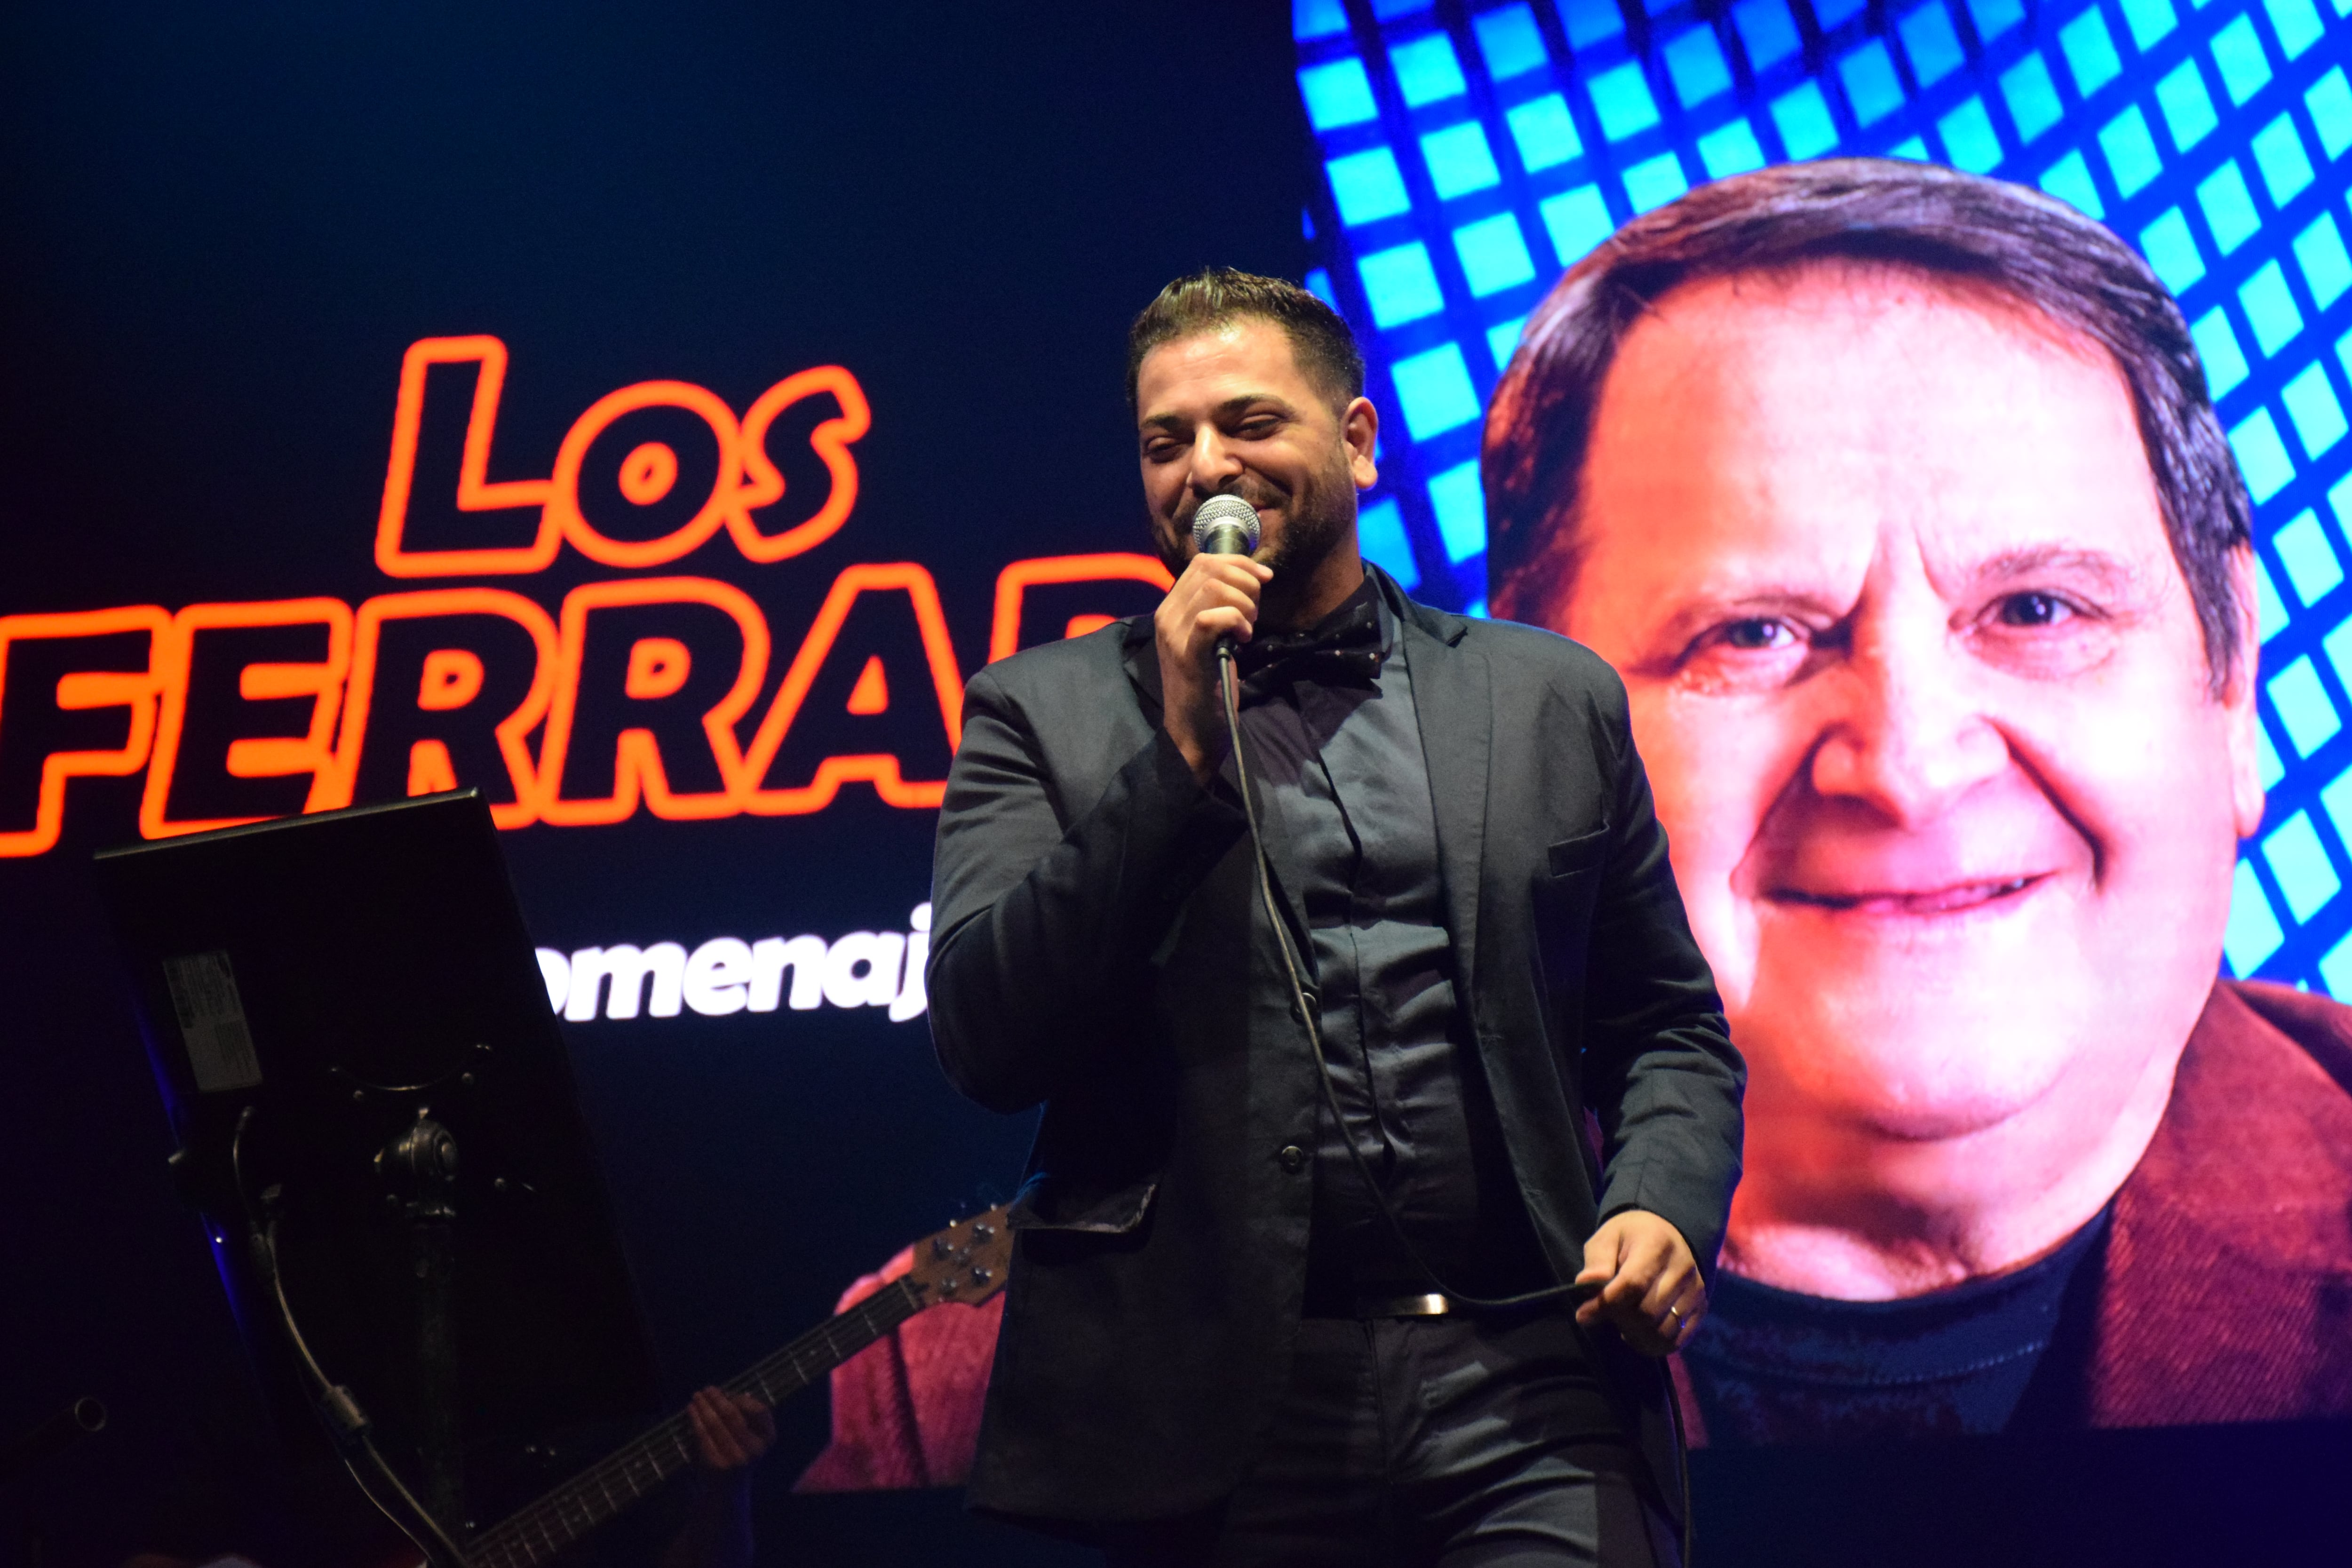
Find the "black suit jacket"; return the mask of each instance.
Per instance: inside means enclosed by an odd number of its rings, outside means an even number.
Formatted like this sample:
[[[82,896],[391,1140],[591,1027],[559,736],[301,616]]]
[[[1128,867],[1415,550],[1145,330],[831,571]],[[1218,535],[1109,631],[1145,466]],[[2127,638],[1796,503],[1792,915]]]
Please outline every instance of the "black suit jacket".
[[[1201,788],[1162,729],[1151,620],[1141,616],[992,664],[973,678],[939,827],[929,1004],[941,1065],[961,1091],[1001,1112],[1045,1106],[1015,1221],[1020,1239],[971,1490],[976,1507],[1076,1521],[1156,1518],[1204,1507],[1237,1484],[1286,1376],[1302,1298],[1313,1173],[1286,1168],[1281,1151],[1317,1147],[1318,1073],[1258,900],[1242,813],[1229,793]],[[1690,934],[1615,674],[1580,645],[1528,626],[1468,619],[1408,603],[1401,618],[1431,783],[1455,975],[1527,1209],[1550,1268],[1566,1281],[1602,1217],[1635,1206],[1664,1216],[1712,1268],[1738,1170],[1743,1077],[1706,963]],[[1591,1336],[1666,1497],[1675,1499],[1660,1371],[1605,1333]]]

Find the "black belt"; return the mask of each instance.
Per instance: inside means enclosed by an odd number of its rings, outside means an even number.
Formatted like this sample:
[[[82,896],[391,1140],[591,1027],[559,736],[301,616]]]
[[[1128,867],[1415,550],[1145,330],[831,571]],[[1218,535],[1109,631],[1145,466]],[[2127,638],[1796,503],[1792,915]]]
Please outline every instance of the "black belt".
[[[1569,1303],[1556,1300],[1497,1308],[1483,1308],[1436,1292],[1402,1294],[1376,1293],[1359,1294],[1344,1308],[1337,1303],[1311,1303],[1302,1314],[1305,1318],[1346,1321],[1379,1321],[1452,1317],[1511,1321],[1562,1311]]]
[[[1471,1318],[1491,1322],[1511,1322],[1567,1311],[1573,1304],[1573,1299],[1554,1298],[1505,1307],[1483,1307],[1436,1292],[1398,1292],[1391,1290],[1360,1292],[1345,1302],[1325,1299],[1308,1301],[1302,1315],[1310,1319],[1366,1321],[1446,1317]]]

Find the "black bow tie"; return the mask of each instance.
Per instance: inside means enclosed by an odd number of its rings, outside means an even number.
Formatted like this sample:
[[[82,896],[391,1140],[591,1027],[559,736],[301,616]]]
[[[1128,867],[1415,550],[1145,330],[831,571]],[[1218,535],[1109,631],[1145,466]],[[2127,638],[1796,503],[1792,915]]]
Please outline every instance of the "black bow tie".
[[[1240,645],[1236,651],[1236,671],[1246,680],[1272,670],[1280,679],[1295,680],[1320,672],[1336,671],[1368,680],[1377,678],[1386,651],[1378,603],[1368,596],[1304,632],[1269,634]]]

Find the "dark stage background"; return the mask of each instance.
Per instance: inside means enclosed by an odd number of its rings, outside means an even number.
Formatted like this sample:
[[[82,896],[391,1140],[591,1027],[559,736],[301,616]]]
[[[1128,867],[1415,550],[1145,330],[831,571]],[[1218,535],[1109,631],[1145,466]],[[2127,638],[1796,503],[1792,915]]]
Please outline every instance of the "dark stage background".
[[[840,585],[865,584],[765,772],[731,777],[696,723],[741,668],[739,624],[706,605],[597,610],[569,682],[572,762],[536,816],[597,816],[620,731],[649,727],[682,807],[616,806],[607,826],[530,824],[503,836],[532,937],[549,951],[918,931],[948,723],[936,687],[989,658],[1000,574],[1012,562],[1145,548],[1119,364],[1124,323],[1168,277],[1211,261],[1306,279],[1376,317],[1318,160],[1373,134],[1349,119],[1317,151],[1296,71],[1328,67],[1420,5],[640,8],[12,6],[0,29],[0,617],[497,588],[557,616],[583,585],[693,577],[744,595],[772,646],[734,732],[747,743]],[[0,1436],[86,1393],[109,1403],[111,1426],[0,1498],[0,1563],[117,1564],[134,1551],[255,1551],[271,1566],[309,1560],[273,1513],[272,1451],[201,1228],[164,1179],[170,1138],[97,908],[89,855],[139,837],[145,773],[74,778],[58,812],[41,802],[45,757],[130,745],[133,707],[57,710],[58,675],[142,664],[143,647],[50,627],[10,644],[0,710]],[[656,983],[638,1010],[575,1005],[565,1029],[670,1398],[737,1371],[824,1315],[845,1283],[951,1215],[1010,1194],[1030,1128],[963,1105],[939,1079],[921,1019],[902,1005],[666,1013]],[[755,562],[727,531],[654,564],[598,563],[567,542],[539,569],[388,575],[376,549],[404,354],[421,340],[480,335],[509,353],[487,480],[545,480],[581,414],[614,390],[659,381],[705,387],[737,418],[788,375],[843,366],[871,409],[846,521],[805,551]],[[2095,1435],[2070,1444],[1698,1456],[1701,1555],[1712,1563],[2248,1558],[2342,1525],[2343,1431],[2283,1426]],[[512,798],[488,722],[519,702],[531,666],[522,632],[477,621],[386,626],[354,798],[396,797],[436,768]],[[789,1405],[757,1495],[763,1562],[1064,1562],[1070,1551],[968,1519],[952,1492],[796,1499],[788,1488],[825,1436],[826,1405],[818,1394]],[[149,816],[203,820],[331,804],[306,771],[237,773],[233,742],[302,733],[312,701],[238,689],[239,665],[337,658],[327,621],[199,635],[172,783]],[[583,522],[625,544],[680,530],[721,474],[708,426],[676,406],[625,414],[580,466]],[[1447,484],[1475,442],[1469,413],[1415,446],[1394,438],[1377,542],[1439,603],[1482,604],[1484,522]],[[529,547],[537,511],[454,509],[475,357],[425,375],[404,546],[413,551]],[[1476,316],[1412,321],[1374,348],[1375,393],[1400,437],[1422,424],[1394,370],[1461,340],[1473,412],[1561,249]],[[827,393],[788,407],[767,441],[787,494],[744,525],[771,539],[840,492],[810,445]],[[1018,640],[1057,637],[1071,617],[1143,608],[1152,591],[1115,575],[1031,589]],[[421,658],[445,644],[476,650],[485,684],[467,710],[419,710]],[[667,637],[692,655],[687,685],[664,698],[660,669],[629,670],[632,647]],[[887,756],[899,770],[879,793],[866,763],[823,805],[818,759]],[[637,506],[636,443],[674,450],[676,488]],[[1434,25],[1467,39],[1469,11],[1448,0]]]
[[[1312,170],[1286,13],[1265,6],[509,8],[363,5],[195,15],[175,6],[11,7],[0,24],[0,616],[495,585],[556,608],[582,583],[693,575],[740,587],[773,628],[761,712],[845,566],[915,562],[937,581],[960,681],[986,661],[995,577],[1013,559],[1145,547],[1120,364],[1125,322],[1169,277],[1212,260],[1302,276],[1300,216]],[[89,1392],[110,1405],[110,1430],[0,1500],[0,1552],[38,1534],[42,1562],[112,1563],[201,1517],[230,1531],[265,1445],[205,1238],[164,1180],[170,1135],[114,968],[88,867],[92,850],[139,837],[139,777],[75,781],[54,849],[0,860],[6,1290],[0,1293],[0,1432]],[[806,1011],[607,1019],[566,1027],[669,1394],[731,1374],[830,1312],[840,1289],[908,1242],[1016,1184],[1030,1126],[961,1103],[937,1073],[923,1021],[826,1005]],[[511,352],[488,478],[545,478],[568,426],[604,393],[649,379],[703,384],[740,415],[763,389],[804,368],[844,365],[871,405],[854,510],[836,535],[793,559],[754,564],[722,534],[676,563],[628,572],[564,553],[544,573],[392,579],[373,559],[404,353],[417,339],[483,333]],[[551,948],[907,930],[927,891],[932,817],[852,782],[825,808],[793,816],[524,828],[503,836],[533,939]],[[898,752],[909,780],[940,778],[948,748],[906,594],[861,598],[808,702],[842,722],[820,752]],[[896,1561],[969,1531],[951,1499],[789,1500],[826,1428],[824,1396],[791,1405],[760,1492],[761,1532],[781,1561]],[[200,650],[174,817],[294,809],[301,782],[228,778],[221,742],[300,730],[306,704],[236,706],[233,672],[206,700]],[[511,542],[517,513],[463,518],[449,506],[469,386],[462,368],[428,383],[409,545]],[[120,746],[122,713],[38,714],[25,674],[0,731],[0,832],[32,828],[40,756],[63,745]],[[604,443],[603,515],[629,511],[611,476],[633,439],[676,441],[679,497],[708,492],[713,444],[691,416],[652,410]],[[1076,614],[1142,608],[1150,589],[1038,589],[1030,641]],[[611,738],[630,701],[592,642],[577,730]],[[734,668],[723,625],[656,608],[620,636],[667,635]],[[222,634],[220,661],[319,658],[317,630]],[[793,494],[824,495],[827,479],[786,414],[771,442]],[[843,717],[869,647],[885,660],[891,702],[879,717]],[[674,789],[691,788],[692,720],[657,721]],[[496,751],[452,743],[462,782],[498,784]],[[415,665],[377,699],[415,716]],[[403,793],[399,751],[360,794]],[[650,538],[685,521],[675,505],[635,531]]]

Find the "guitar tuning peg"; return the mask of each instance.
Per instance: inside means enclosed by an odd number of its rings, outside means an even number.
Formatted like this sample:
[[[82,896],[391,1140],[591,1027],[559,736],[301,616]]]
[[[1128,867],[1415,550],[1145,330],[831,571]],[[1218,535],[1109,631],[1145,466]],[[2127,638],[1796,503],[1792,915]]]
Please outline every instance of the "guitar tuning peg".
[[[943,1237],[934,1236],[930,1242],[933,1257],[943,1258],[949,1255],[950,1248]]]
[[[994,1234],[993,1228],[984,1222],[974,1226],[972,1234],[975,1240],[983,1243],[991,1239]]]

